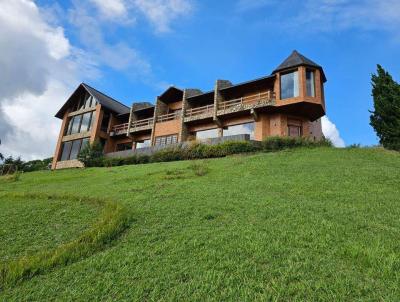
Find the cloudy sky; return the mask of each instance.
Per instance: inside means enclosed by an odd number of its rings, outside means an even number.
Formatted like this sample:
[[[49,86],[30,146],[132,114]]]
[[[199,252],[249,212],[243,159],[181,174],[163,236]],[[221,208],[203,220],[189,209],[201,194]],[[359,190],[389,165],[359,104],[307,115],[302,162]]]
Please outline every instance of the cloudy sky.
[[[0,126],[1,152],[7,155],[21,156],[25,159],[51,157],[61,123],[53,116],[80,82],[85,82],[129,105],[134,101],[152,101],[169,85],[210,90],[216,78],[229,79],[235,83],[270,74],[273,69],[295,49],[323,66],[328,79],[326,86],[327,117],[323,119],[323,132],[339,146],[354,143],[368,145],[377,144],[377,139],[369,124],[368,110],[372,109],[370,86],[370,75],[375,71],[377,62],[381,64],[399,81],[400,77],[398,54],[400,50],[400,0],[306,0],[302,1],[256,0],[82,0],[58,1],[0,0]]]

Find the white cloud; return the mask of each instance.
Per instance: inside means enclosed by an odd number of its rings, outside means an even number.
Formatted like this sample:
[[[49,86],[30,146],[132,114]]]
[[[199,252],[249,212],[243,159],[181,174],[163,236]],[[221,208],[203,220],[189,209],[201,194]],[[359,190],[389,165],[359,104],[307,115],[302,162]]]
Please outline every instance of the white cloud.
[[[126,42],[108,43],[104,37],[102,25],[97,18],[89,13],[90,8],[78,1],[69,13],[69,20],[78,30],[80,40],[83,45],[87,56],[99,63],[121,71],[129,71],[132,76],[150,77],[152,73],[150,64],[137,49],[132,48]]]
[[[399,38],[398,30],[400,23],[400,0],[320,0],[288,1],[260,0],[237,0],[236,7],[239,12],[250,10],[260,9],[268,5],[271,12],[265,20],[266,23],[273,24],[275,28],[287,30],[286,31],[299,33],[298,29],[301,28],[301,32],[307,33],[312,32],[335,32],[352,29],[365,30],[382,30],[390,32]]]
[[[127,13],[127,9],[124,2],[121,0],[90,0],[92,3],[96,5],[96,6],[102,14],[104,16],[107,18],[117,18],[125,17]]]
[[[133,0],[134,5],[150,22],[155,28],[159,32],[168,32],[172,29],[170,27],[172,22],[180,17],[183,17],[191,12],[193,8],[193,4],[187,0]]]
[[[327,116],[325,116],[321,118],[322,127],[322,131],[324,135],[327,139],[331,140],[335,147],[345,147],[345,143],[343,139],[341,137],[339,131],[334,123],[331,122]]]
[[[1,0],[0,21],[0,131],[2,153],[6,155],[21,156],[26,159],[37,157],[52,156],[60,123],[52,116],[65,100],[67,94],[77,83],[75,72],[77,68],[76,62],[70,59],[75,51],[65,36],[62,27],[53,26],[46,22],[39,9],[32,1],[24,0]]]
[[[58,5],[41,9],[31,0],[0,0],[0,127],[1,151],[4,155],[21,156],[26,160],[51,156],[53,155],[61,121],[53,117],[80,81],[100,76],[100,67],[106,66],[126,72],[131,77],[135,77],[146,83],[157,86],[161,85],[154,77],[150,64],[137,49],[133,48],[124,41],[108,42],[104,35],[104,29],[111,21],[117,25],[132,25],[138,12],[147,18],[155,27],[157,31],[164,32],[170,30],[171,22],[192,8],[187,0],[169,0],[161,1],[151,0],[144,2],[132,0],[116,0],[108,1],[92,0],[91,4],[97,6],[100,15],[93,14],[87,2],[75,1],[72,8],[67,13]],[[74,46],[65,35],[64,30],[58,23],[72,22],[76,27],[82,45],[78,47]]]

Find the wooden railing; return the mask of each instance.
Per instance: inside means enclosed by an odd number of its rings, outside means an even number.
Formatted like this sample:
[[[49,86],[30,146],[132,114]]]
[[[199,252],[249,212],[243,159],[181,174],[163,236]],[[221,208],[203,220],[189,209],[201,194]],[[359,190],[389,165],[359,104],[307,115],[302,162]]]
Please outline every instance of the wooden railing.
[[[220,103],[219,108],[219,110],[224,110],[240,105],[246,105],[259,102],[259,101],[266,100],[272,100],[274,96],[274,92],[270,91],[260,93],[253,95],[239,98],[227,101]]]
[[[181,116],[181,112],[175,112],[171,113],[158,116],[157,118],[157,122],[163,122],[173,120],[179,118]]]
[[[214,105],[208,105],[200,107],[199,107],[187,109],[186,112],[185,117],[190,117],[198,115],[200,115],[208,113],[212,113],[214,110]]]
[[[123,132],[127,133],[128,127],[128,123],[126,123],[122,124],[116,125],[112,127],[112,132],[114,132],[116,134],[121,134]]]
[[[131,126],[131,128],[135,128],[148,126],[152,126],[153,124],[154,119],[152,118],[149,118],[140,120],[132,121]]]

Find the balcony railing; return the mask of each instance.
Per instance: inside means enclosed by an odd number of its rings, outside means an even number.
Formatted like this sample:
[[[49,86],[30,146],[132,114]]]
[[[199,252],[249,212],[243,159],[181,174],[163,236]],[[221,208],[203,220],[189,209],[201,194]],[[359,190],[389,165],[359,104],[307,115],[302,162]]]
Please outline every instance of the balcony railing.
[[[254,95],[248,96],[243,97],[223,102],[221,102],[219,106],[219,110],[227,110],[233,108],[231,107],[239,106],[255,104],[262,101],[271,101],[274,97],[274,92],[270,91],[266,91],[268,92],[259,93]]]
[[[164,122],[177,119],[181,116],[181,112],[174,112],[172,113],[166,114],[158,116],[157,118],[157,122]]]
[[[125,124],[121,124],[113,126],[111,132],[114,132],[115,135],[126,134],[128,130],[128,123],[123,123]]]
[[[135,121],[132,121],[131,126],[131,128],[135,128],[148,127],[146,126],[151,127],[153,125],[154,119],[152,118],[148,118],[146,119],[139,120]]]
[[[214,111],[214,105],[207,105],[205,106],[199,107],[187,109],[186,112],[185,117],[189,117],[201,115],[209,113],[213,113]]]

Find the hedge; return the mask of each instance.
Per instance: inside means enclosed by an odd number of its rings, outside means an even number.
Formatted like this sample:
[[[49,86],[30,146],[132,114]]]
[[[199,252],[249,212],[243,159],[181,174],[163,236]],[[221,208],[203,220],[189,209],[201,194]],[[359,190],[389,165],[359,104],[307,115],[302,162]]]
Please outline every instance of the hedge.
[[[196,142],[192,142],[185,145],[179,145],[166,148],[156,152],[151,155],[137,154],[129,157],[119,158],[103,158],[98,161],[100,166],[106,167],[141,164],[156,162],[162,162],[186,160],[223,157],[235,154],[261,152],[271,152],[302,147],[332,147],[332,143],[328,140],[323,140],[315,142],[305,138],[275,137],[269,137],[261,142],[247,141],[227,141],[216,145],[212,145]]]

